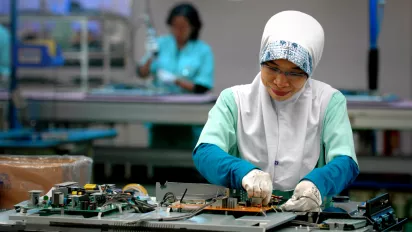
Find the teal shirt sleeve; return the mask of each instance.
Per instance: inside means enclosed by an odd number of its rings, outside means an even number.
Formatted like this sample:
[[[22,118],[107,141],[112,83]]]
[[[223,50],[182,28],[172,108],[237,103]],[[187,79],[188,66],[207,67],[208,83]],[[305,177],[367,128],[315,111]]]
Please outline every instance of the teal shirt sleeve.
[[[233,189],[243,189],[242,182],[243,177],[252,170],[257,168],[249,162],[234,156],[230,155],[222,150],[217,146],[213,144],[201,143],[196,149],[193,154],[193,160],[197,169],[202,175],[207,180],[211,183],[217,185],[224,186]]]
[[[206,87],[210,89],[212,89],[214,85],[214,74],[215,68],[214,61],[214,57],[212,49],[207,44],[203,43],[202,48],[202,54],[201,58],[202,60],[201,62],[202,64],[197,74],[194,79],[194,84],[200,85]]]
[[[316,168],[302,179],[304,180],[308,180],[315,184],[319,190],[322,197],[327,197],[334,196],[338,194],[347,187],[355,180],[359,173],[359,169],[356,163],[348,156],[343,155],[335,157],[330,163],[321,168]]]
[[[344,155],[351,157],[356,163],[358,163],[355,152],[353,136],[351,125],[349,119],[347,108],[347,104],[346,99],[342,93],[338,92],[332,96],[330,101],[326,110],[323,124],[322,137],[322,143],[325,149],[326,164],[328,163],[337,156]]]
[[[241,181],[245,175],[256,167],[247,161],[238,157],[236,133],[237,117],[238,109],[234,99],[232,90],[226,88],[220,95],[216,103],[209,113],[208,119],[200,136],[199,140],[193,153],[193,157],[194,163],[197,169],[210,183],[238,189],[242,189]]]
[[[227,153],[237,147],[236,126],[237,125],[238,111],[236,103],[231,89],[226,89],[222,91],[215,104],[209,112],[207,121],[197,143],[196,147],[202,143],[214,144],[220,148]]]
[[[354,146],[352,129],[349,121],[346,103],[346,99],[342,93],[336,92],[332,97],[326,109],[323,125],[321,146],[324,150],[326,165],[320,168],[316,168],[302,179],[312,181],[318,188],[322,196],[323,197],[336,195],[346,188],[355,180],[359,173],[359,169],[355,152]]]

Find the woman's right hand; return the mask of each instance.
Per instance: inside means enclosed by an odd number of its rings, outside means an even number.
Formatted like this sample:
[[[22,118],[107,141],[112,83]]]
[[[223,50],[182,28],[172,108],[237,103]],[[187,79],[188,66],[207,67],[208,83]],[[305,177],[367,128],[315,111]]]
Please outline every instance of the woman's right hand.
[[[148,59],[144,65],[138,67],[138,75],[141,77],[147,77],[150,73],[150,69],[152,61],[152,58],[151,58],[149,59]]]
[[[257,198],[263,198],[262,204],[267,205],[271,199],[273,187],[271,178],[269,174],[260,170],[256,169],[254,169],[244,176],[242,180],[242,184],[243,188],[247,191],[249,199],[253,197]]]

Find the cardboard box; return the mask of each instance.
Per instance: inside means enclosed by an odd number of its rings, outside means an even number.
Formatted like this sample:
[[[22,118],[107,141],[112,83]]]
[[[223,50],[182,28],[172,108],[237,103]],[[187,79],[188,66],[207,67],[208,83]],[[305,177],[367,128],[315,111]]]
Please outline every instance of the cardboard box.
[[[84,156],[12,156],[0,156],[0,182],[3,182],[2,187],[0,190],[0,209],[12,209],[14,205],[28,199],[28,191],[33,190],[42,190],[44,195],[56,184],[69,181],[79,182],[80,186],[90,182],[92,170],[92,159]]]

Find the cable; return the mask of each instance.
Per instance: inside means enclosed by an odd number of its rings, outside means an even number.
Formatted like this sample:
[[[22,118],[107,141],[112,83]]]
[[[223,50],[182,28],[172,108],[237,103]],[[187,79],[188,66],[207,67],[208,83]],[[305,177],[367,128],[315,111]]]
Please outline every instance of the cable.
[[[154,209],[158,206],[155,205],[152,205],[147,203],[144,201],[139,200],[134,198],[131,198],[133,203],[135,203],[135,205],[149,209]]]
[[[202,211],[207,207],[213,204],[218,200],[220,200],[226,197],[226,195],[223,195],[219,196],[219,190],[218,190],[215,197],[210,200],[210,202],[205,204],[191,212],[187,214],[173,217],[166,217],[155,219],[151,218],[145,219],[139,219],[139,220],[127,223],[128,224],[136,224],[141,222],[150,221],[175,221],[188,219],[196,215]],[[170,192],[167,192],[164,196],[162,202],[163,202],[168,198],[173,197],[176,202],[176,198],[174,194]],[[186,188],[185,192],[182,197],[182,200],[187,190]]]
[[[176,221],[188,219],[196,215],[202,211],[207,207],[213,204],[218,200],[222,199],[227,196],[221,196],[213,198],[209,203],[203,205],[197,209],[187,214],[173,217],[154,218],[141,219],[127,223],[128,224],[136,224],[141,222],[154,221]]]
[[[166,203],[167,203],[166,206],[170,205],[172,203],[177,201],[177,200],[175,196],[172,192],[167,192],[164,196],[161,202],[160,201],[160,206],[162,206]],[[172,202],[167,202],[170,200],[172,200]]]
[[[217,199],[214,199],[214,200],[206,204],[190,213],[185,215],[173,217],[163,218],[158,219],[158,221],[175,221],[188,219],[196,215],[202,211],[203,211],[203,209],[211,205],[216,202]]]
[[[321,205],[318,204],[318,202],[310,197],[306,196],[302,196],[298,199],[302,198],[306,198],[312,200],[317,205],[318,209],[318,213],[317,218],[315,223],[318,224],[318,223],[320,216],[321,209]],[[283,213],[283,210],[282,211]]]
[[[106,196],[106,202],[101,206],[103,207],[108,205],[113,204],[125,203],[139,213],[144,213],[152,211],[157,207],[156,205],[152,205],[144,201],[136,199],[136,198],[128,194],[122,193],[118,193],[118,194]],[[134,204],[133,204],[129,201],[131,200]]]
[[[180,202],[183,202],[184,196],[186,195],[187,189],[188,188],[186,188],[180,200]]]
[[[317,218],[315,223],[318,224],[319,219],[321,210],[321,207],[316,200],[312,199],[311,197],[305,196],[300,196],[304,198],[311,199],[314,203],[315,201],[316,206],[317,204],[318,209],[318,213]]]

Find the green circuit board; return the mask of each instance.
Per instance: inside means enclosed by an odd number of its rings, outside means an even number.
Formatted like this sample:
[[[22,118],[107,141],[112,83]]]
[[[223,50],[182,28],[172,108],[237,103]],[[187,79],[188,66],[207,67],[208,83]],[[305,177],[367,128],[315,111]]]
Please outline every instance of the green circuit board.
[[[20,210],[21,211],[22,209],[27,210],[38,209],[40,214],[40,215],[61,214],[63,209],[64,214],[90,214],[97,215],[100,213],[106,215],[109,213],[118,212],[120,211],[119,207],[120,205],[121,210],[129,210],[131,209],[130,205],[125,203],[115,204],[110,204],[106,206],[103,208],[92,209],[88,208],[86,209],[74,208],[71,206],[56,207],[50,206],[45,205],[35,206],[34,207],[30,206],[25,202],[26,203],[22,203],[15,205],[15,208]]]
[[[83,187],[79,187],[76,182],[57,184],[56,187],[47,195],[40,197],[41,191],[30,191],[30,199],[14,206],[17,212],[27,212],[28,210],[37,209],[40,215],[63,214],[79,214],[86,217],[99,215],[101,216],[116,212],[133,209],[137,212],[142,212],[154,210],[155,205],[151,205],[135,197],[134,192],[124,192],[121,190],[115,188],[114,185],[104,185],[88,184]]]

